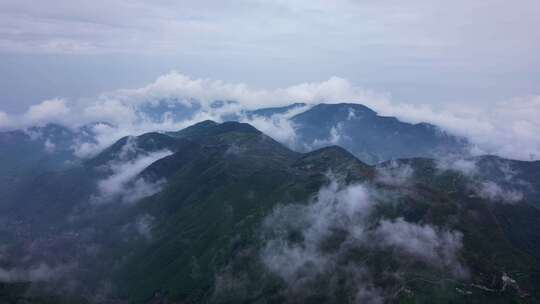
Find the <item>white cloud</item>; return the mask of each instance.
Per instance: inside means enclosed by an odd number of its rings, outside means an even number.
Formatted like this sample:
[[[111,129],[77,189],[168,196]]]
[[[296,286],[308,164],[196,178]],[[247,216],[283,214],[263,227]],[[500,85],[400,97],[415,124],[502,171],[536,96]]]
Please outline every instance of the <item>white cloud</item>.
[[[360,293],[365,289],[372,289],[371,279],[362,265],[349,265],[345,268],[341,267],[337,262],[341,253],[350,241],[362,238],[364,233],[364,222],[369,213],[373,203],[370,199],[367,189],[362,185],[354,185],[343,188],[333,179],[328,186],[321,188],[315,200],[308,205],[290,205],[278,208],[265,219],[264,226],[266,230],[270,232],[261,254],[261,260],[268,269],[279,276],[286,282],[290,292],[298,296],[307,296],[305,287],[322,276],[330,278],[340,273],[347,272],[354,293]],[[342,229],[351,234],[342,244],[338,244],[335,251],[325,252],[321,249],[322,243],[331,236],[333,232]],[[301,233],[301,243],[289,242],[287,238],[292,231]],[[376,293],[372,295],[376,299],[382,298],[380,294]]]
[[[294,148],[296,144],[296,133],[294,124],[290,120],[286,118],[281,115],[274,115],[268,118],[259,116],[257,116],[247,119],[248,118],[241,119],[241,122],[248,123],[250,124],[262,132],[268,135],[274,139],[290,147]]]
[[[24,117],[28,122],[30,124],[35,124],[51,122],[61,122],[66,120],[68,115],[70,114],[70,110],[67,105],[65,100],[61,99],[52,99],[50,100],[45,100],[39,104],[30,106],[28,110],[24,115]]]
[[[180,127],[206,119],[221,121],[225,114],[237,113],[241,110],[273,106],[281,106],[299,101],[307,104],[349,102],[367,105],[377,111],[380,115],[395,116],[404,121],[413,123],[426,122],[433,123],[449,133],[468,138],[473,145],[472,152],[476,154],[492,153],[505,157],[523,160],[540,159],[540,138],[535,133],[540,127],[537,117],[540,113],[540,96],[519,98],[485,107],[460,104],[436,110],[428,105],[397,104],[390,101],[386,95],[374,93],[353,85],[345,79],[334,77],[326,81],[315,83],[307,83],[271,90],[253,89],[242,83],[228,83],[206,79],[194,79],[174,72],[159,78],[153,83],[140,89],[115,91],[106,95],[113,100],[98,101],[99,109],[94,105],[85,109],[87,116],[129,125],[132,130],[136,124],[147,130],[151,128],[171,129]],[[181,123],[165,119],[160,123],[144,121],[134,109],[136,105],[155,102],[163,99],[175,100],[180,103],[189,105],[196,100],[200,100],[204,109],[191,118]],[[250,122],[268,133],[276,139],[290,145],[295,139],[294,126],[287,120],[288,116],[276,116],[269,119],[253,117]],[[233,100],[239,102],[220,109],[210,108],[210,103],[215,100]],[[338,143],[342,134],[337,125],[327,139],[328,143]],[[89,115],[90,111],[96,115]]]
[[[441,171],[451,170],[459,172],[465,176],[472,177],[479,173],[477,165],[475,160],[471,159],[455,158],[457,159],[448,158],[445,158],[437,160],[436,165],[437,169]]]
[[[342,132],[343,126],[342,122],[336,125],[331,127],[328,137],[320,139],[318,138],[314,139],[312,143],[303,143],[303,149],[308,151],[323,147],[325,146],[338,145],[342,139],[348,137]]]
[[[540,159],[540,138],[534,134],[540,127],[540,122],[536,118],[540,113],[540,96],[532,96],[523,98],[515,98],[508,101],[495,103],[486,107],[470,104],[456,104],[447,106],[437,111],[428,105],[420,106],[401,104],[393,104],[386,102],[373,106],[383,115],[393,115],[405,121],[412,122],[430,122],[453,134],[468,138],[474,146],[472,147],[475,154],[496,154],[504,157],[523,160],[533,160]]]
[[[175,71],[160,77],[154,82],[140,89],[118,91],[109,93],[110,97],[129,100],[135,103],[155,102],[164,99],[174,99],[183,104],[188,106],[195,101],[201,102],[204,108],[208,109],[211,102],[218,100],[225,101],[238,101],[243,109],[255,109],[263,107],[284,106],[296,102],[316,103],[323,102],[338,102],[349,99],[353,99],[359,102],[375,101],[381,97],[373,93],[354,86],[348,80],[338,77],[332,77],[328,80],[319,82],[303,83],[283,88],[277,88],[272,90],[251,88],[246,83],[229,83],[219,80],[214,80],[206,78],[193,78]]]
[[[44,263],[39,263],[41,264],[32,265],[26,268],[17,267],[8,269],[4,268],[0,268],[0,282],[6,282],[10,283],[17,282],[40,282],[53,280],[58,278],[67,271],[71,268],[71,266],[63,265],[52,267]]]
[[[239,122],[249,123],[262,132],[268,135],[274,139],[294,149],[297,148],[298,144],[296,136],[296,127],[290,118],[309,109],[311,106],[299,106],[287,111],[286,113],[274,114],[269,117],[255,115],[251,116],[245,115],[241,115]]]
[[[383,245],[394,247],[410,255],[416,256],[436,267],[447,268],[451,270],[456,277],[463,277],[467,275],[467,272],[459,262],[457,258],[459,252],[462,248],[462,234],[459,232],[453,232],[436,228],[429,225],[420,225],[404,221],[401,217],[395,220],[382,220],[376,232],[381,242],[376,245]]]
[[[503,160],[492,159],[486,169],[489,172],[483,172],[478,165],[478,159],[463,159],[457,158],[455,159],[445,159],[437,160],[436,167],[441,173],[447,170],[459,172],[469,179],[467,183],[467,187],[474,195],[493,202],[514,203],[521,201],[525,194],[519,189],[528,185],[527,183],[516,176],[517,172],[511,168],[509,164]]]
[[[177,130],[206,119],[221,121],[230,114],[238,114],[242,111],[264,107],[289,105],[293,102],[304,102],[310,105],[322,102],[330,103],[349,102],[363,104],[376,110],[380,115],[395,116],[404,121],[413,123],[428,122],[439,126],[447,132],[468,138],[472,144],[472,152],[476,154],[492,153],[504,157],[523,160],[540,159],[540,137],[536,136],[536,131],[540,129],[540,124],[537,118],[540,113],[540,96],[518,98],[484,107],[464,104],[435,108],[428,105],[416,105],[392,102],[387,95],[374,93],[354,85],[345,79],[336,77],[320,82],[304,83],[287,87],[268,90],[252,88],[242,83],[232,83],[204,78],[194,78],[175,72],[160,77],[154,82],[139,89],[119,90],[105,93],[93,100],[89,99],[71,102],[69,108],[66,101],[61,99],[48,100],[30,107],[21,119],[0,114],[0,125],[20,126],[48,122],[61,122],[72,126],[97,121],[112,123],[113,127],[96,126],[97,143],[80,143],[75,149],[78,155],[91,155],[123,136],[136,135],[150,131],[162,130],[166,131]],[[270,118],[240,116],[242,121],[251,123],[281,142],[293,147],[296,139],[295,126],[287,119],[302,109],[296,109],[285,115],[276,115]],[[156,107],[161,102],[180,105],[195,112],[181,119],[175,119],[171,109],[158,117],[151,118],[145,111],[146,106]],[[345,136],[337,124],[327,139],[321,139],[323,144],[336,144]],[[211,106],[215,100],[234,101],[218,108]]]
[[[538,42],[527,35],[528,29],[538,27],[537,15],[540,8],[534,0],[526,0],[511,6],[500,0],[476,3],[461,0],[450,3],[439,1],[432,2],[412,1],[405,7],[394,1],[377,2],[341,0],[330,3],[322,0],[308,1],[231,1],[221,2],[207,1],[157,2],[117,0],[111,1],[97,0],[81,6],[67,0],[57,0],[54,5],[37,5],[29,0],[0,3],[0,10],[4,12],[1,27],[5,29],[0,34],[0,50],[15,52],[78,53],[141,53],[162,54],[172,52],[184,54],[209,53],[219,47],[220,52],[242,56],[259,54],[268,57],[298,58],[302,55],[309,54],[319,60],[334,58],[341,64],[347,64],[340,57],[349,59],[358,54],[382,64],[384,59],[402,64],[414,60],[423,62],[435,59],[456,64],[470,63],[470,56],[489,52],[491,58],[517,58],[517,54],[533,56],[525,50],[538,48]],[[500,19],[505,25],[503,29],[496,25]]]
[[[84,108],[82,114],[86,121],[103,121],[116,124],[118,125],[131,124],[136,122],[138,117],[135,109],[131,102],[122,102],[114,99],[100,98],[95,102],[85,107]]]
[[[135,223],[135,227],[137,232],[138,233],[147,240],[151,240],[152,238],[152,227],[155,220],[156,219],[152,216],[148,214],[144,214],[144,215],[138,217]]]
[[[376,177],[376,181],[387,185],[394,186],[402,186],[407,184],[414,175],[414,169],[410,165],[406,164],[401,164],[395,161],[391,161],[391,162],[382,166],[377,166]]]
[[[127,189],[124,189],[123,197],[122,198],[122,202],[127,203],[132,203],[137,201],[141,199],[155,194],[159,192],[165,184],[165,180],[161,180],[154,182],[149,182],[142,178],[138,178],[138,179],[134,181],[133,185]]]
[[[47,153],[51,153],[55,152],[56,148],[56,144],[55,144],[49,139],[47,139],[44,143],[44,148]]]
[[[498,184],[492,181],[485,181],[475,185],[474,189],[479,196],[486,199],[493,201],[500,201],[504,203],[515,203],[521,201],[523,198],[523,192],[513,189],[505,189]]]
[[[256,109],[264,107],[289,105],[293,101],[300,101],[312,104],[324,101],[338,102],[351,98],[369,103],[380,98],[374,94],[352,86],[347,80],[335,77],[319,83],[306,83],[289,87],[271,90],[253,89],[242,83],[227,83],[217,80],[192,78],[182,74],[173,72],[158,78],[155,82],[139,89],[121,90],[104,93],[95,101],[84,100],[73,109],[71,123],[76,124],[97,121],[112,122],[113,126],[99,124],[93,127],[96,137],[96,142],[80,142],[74,148],[75,154],[81,157],[91,157],[123,136],[136,135],[156,130],[167,131],[175,131],[204,120],[223,121],[226,116],[232,114],[240,114],[240,121],[250,123],[275,139],[292,147],[296,145],[295,125],[288,119],[296,114],[306,110],[310,106],[294,108],[285,113],[267,117],[242,115],[242,111]],[[176,120],[166,112],[158,120],[149,118],[141,108],[148,105],[155,106],[161,102],[177,104],[190,108],[200,104],[202,108],[186,119]],[[211,106],[215,100],[236,101],[218,108]]]
[[[356,302],[362,300],[378,302],[388,297],[389,293],[375,287],[369,265],[364,256],[360,261],[350,258],[357,252],[363,252],[375,249],[392,252],[399,259],[413,258],[424,262],[431,267],[458,278],[464,278],[467,274],[466,268],[459,262],[458,257],[462,248],[462,236],[460,232],[448,230],[429,225],[423,225],[407,222],[402,219],[392,220],[379,219],[375,223],[373,217],[377,201],[378,191],[361,184],[344,186],[332,179],[330,184],[321,188],[315,198],[308,205],[292,204],[276,208],[264,221],[263,238],[265,244],[260,254],[261,260],[268,270],[282,278],[287,284],[289,293],[303,298],[314,291],[308,286],[326,286],[314,292],[323,292],[332,298],[335,294],[332,284],[334,280],[345,278],[347,292],[357,296]],[[381,273],[399,281],[400,273]],[[327,280],[324,284],[317,280]],[[400,265],[406,268],[407,262]],[[373,298],[365,299],[366,294]]]
[[[474,2],[459,0],[453,2],[412,0],[405,6],[396,1],[293,1],[190,1],[96,0],[82,5],[66,0],[57,0],[52,4],[37,4],[32,0],[0,1],[0,51],[11,53],[68,53],[63,59],[69,63],[64,70],[59,63],[50,81],[64,91],[30,94],[8,94],[32,96],[76,95],[90,90],[71,88],[99,82],[90,92],[96,91],[123,77],[140,81],[164,72],[166,68],[181,68],[195,75],[207,75],[230,82],[243,79],[253,85],[274,86],[326,78],[337,75],[377,88],[389,90],[402,101],[442,103],[467,98],[470,91],[476,91],[473,98],[463,100],[467,103],[475,102],[474,97],[481,96],[481,102],[528,94],[537,94],[539,40],[529,34],[531,28],[539,28],[540,5],[534,0],[523,0],[512,6],[501,0]],[[310,83],[292,87],[285,94],[301,99],[316,99],[328,96],[328,91],[344,91],[346,84],[337,78],[323,86],[312,87]],[[95,57],[98,66],[108,66],[107,74],[98,75],[99,68],[87,73],[82,82],[71,82],[74,66],[84,69],[88,67],[88,56],[72,56],[72,54],[108,54]],[[43,88],[43,69],[37,69],[36,77],[27,76],[29,87]],[[242,95],[246,87],[232,85],[235,95]],[[35,57],[37,67],[44,61],[49,67],[50,60]],[[15,98],[8,98],[14,108],[22,103]],[[25,79],[14,67],[11,75]],[[179,80],[162,78],[162,85]],[[25,56],[12,66],[26,62]],[[196,85],[189,90],[198,90]]]
[[[10,126],[12,123],[10,118],[8,114],[4,112],[0,111],[0,129],[3,128]]]
[[[141,198],[158,192],[162,183],[149,183],[141,179],[137,179],[131,187],[129,183],[141,172],[147,167],[156,161],[172,154],[170,151],[159,151],[139,156],[135,159],[127,160],[120,158],[112,161],[109,165],[112,174],[97,183],[99,193],[92,198],[92,202],[99,204],[106,203],[119,198],[126,203],[131,203]]]

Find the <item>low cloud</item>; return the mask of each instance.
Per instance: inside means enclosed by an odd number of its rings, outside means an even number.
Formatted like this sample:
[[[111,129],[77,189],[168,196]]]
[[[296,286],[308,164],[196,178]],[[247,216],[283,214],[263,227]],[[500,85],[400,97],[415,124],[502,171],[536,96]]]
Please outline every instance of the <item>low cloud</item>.
[[[203,78],[197,79],[175,72],[160,77],[152,84],[136,90],[123,90],[111,93],[111,97],[131,100],[136,103],[147,102],[154,102],[164,99],[173,99],[188,106],[195,101],[202,103],[203,108],[209,108],[212,103],[217,100],[226,101],[234,101],[240,103],[244,109],[257,109],[262,107],[281,106],[289,105],[293,102],[317,103],[324,102],[337,102],[349,99],[370,103],[369,100],[376,100],[381,97],[373,93],[354,86],[348,80],[337,77],[332,77],[325,81],[319,82],[303,83],[287,87],[270,90],[251,88],[243,83],[228,83],[218,80]]]
[[[123,203],[132,203],[137,201],[141,199],[155,194],[159,192],[166,183],[166,180],[159,180],[155,182],[149,182],[142,178],[137,178],[133,183],[128,189],[124,189],[124,193],[122,199]]]
[[[49,139],[47,139],[44,143],[44,148],[47,153],[54,153],[56,149],[56,144],[54,143]]]
[[[136,230],[141,236],[148,240],[152,240],[152,231],[151,233],[152,226],[155,220],[156,219],[152,216],[147,214],[145,214],[139,217],[138,217],[135,224]]]
[[[498,201],[506,203],[515,203],[521,201],[525,195],[521,191],[514,189],[506,189],[498,184],[492,181],[483,181],[474,186],[475,193],[482,198],[487,199],[493,201]]]
[[[293,149],[297,149],[300,144],[297,137],[295,124],[291,120],[292,117],[309,109],[311,106],[298,106],[284,113],[274,114],[269,117],[257,115],[250,115],[242,114],[239,120],[240,122],[249,123],[262,132]]]
[[[375,233],[380,241],[379,245],[383,245],[392,247],[404,253],[418,258],[429,263],[433,267],[450,269],[455,277],[465,277],[467,272],[457,259],[459,253],[462,248],[462,233],[458,232],[439,229],[429,225],[420,225],[407,222],[401,218],[394,220],[382,220]]]
[[[376,181],[383,184],[393,186],[404,186],[410,181],[414,174],[414,170],[411,166],[407,164],[399,163],[396,161],[391,161],[388,163],[377,167],[376,176]]]
[[[62,265],[53,267],[43,263],[38,264],[23,268],[24,267],[6,268],[0,268],[0,282],[14,283],[17,282],[44,282],[49,281],[60,278],[64,274],[72,268],[71,266]]]
[[[383,295],[373,286],[372,279],[367,268],[362,264],[339,264],[340,256],[346,255],[350,248],[365,237],[365,222],[373,204],[369,197],[368,189],[361,185],[354,185],[342,188],[337,181],[333,181],[327,186],[322,188],[319,192],[316,199],[308,205],[290,205],[277,208],[265,221],[265,228],[268,233],[266,244],[261,253],[261,260],[268,270],[282,278],[287,285],[288,298],[297,299],[301,301],[313,294],[322,292],[332,298],[336,290],[331,282],[340,277],[345,278],[352,289],[352,294],[357,295],[356,302],[361,298],[370,302],[382,302]],[[327,251],[322,249],[324,242],[330,239],[336,231],[345,231],[347,235],[346,239]],[[319,280],[327,280],[326,290],[312,290],[309,286]],[[297,233],[299,241],[289,241],[289,235]]]
[[[377,203],[375,192],[368,185],[360,184],[345,186],[335,180],[331,180],[329,185],[323,187],[308,205],[295,204],[278,207],[266,219],[263,227],[265,244],[261,252],[261,260],[268,270],[278,276],[286,283],[288,296],[301,301],[305,297],[316,294],[332,298],[336,295],[336,281],[344,280],[348,294],[354,295],[353,302],[381,303],[388,299],[395,290],[384,290],[377,285],[377,280],[386,280],[379,275],[388,276],[389,280],[400,280],[399,272],[375,275],[369,263],[370,254],[376,254],[373,250],[380,250],[394,254],[397,260],[415,259],[454,278],[465,278],[468,270],[458,261],[462,245],[462,233],[424,224],[409,223],[402,219],[390,220],[373,218]],[[360,252],[364,252],[359,259],[352,258]],[[320,289],[313,289],[312,286],[326,286]],[[406,268],[407,263],[399,263]],[[401,284],[392,287],[384,286],[391,289]]]
[[[343,134],[343,126],[341,122],[336,125],[331,127],[327,138],[317,139],[313,140],[313,142],[309,143],[303,143],[303,149],[308,151],[327,146],[334,145],[339,145],[343,138],[348,137]]]
[[[495,159],[491,159],[488,166],[480,168],[478,164],[478,159],[448,158],[437,160],[436,167],[440,173],[450,170],[451,171],[458,172],[468,179],[467,186],[469,190],[476,196],[493,202],[514,203],[521,201],[524,197],[524,193],[520,189],[528,184],[516,176],[517,172],[505,161]]]
[[[535,133],[540,127],[540,122],[536,118],[540,112],[540,96],[529,96],[496,103],[483,107],[470,104],[461,104],[449,105],[438,110],[428,105],[419,106],[404,104],[393,104],[387,101],[373,107],[382,114],[395,116],[405,121],[415,123],[424,121],[437,125],[449,133],[465,137],[472,143],[471,151],[475,154],[495,154],[503,157],[524,160],[540,160],[540,139]]]
[[[455,158],[444,158],[436,161],[436,166],[439,171],[444,171],[449,170],[456,171],[466,176],[471,177],[478,174],[478,168],[475,160],[471,159]]]
[[[93,122],[108,122],[112,127],[98,130],[96,142],[91,145],[82,144],[77,149],[79,155],[89,155],[128,134],[135,135],[150,131],[162,130],[166,131],[177,130],[208,118],[219,122],[233,114],[237,115],[243,111],[265,107],[289,105],[294,102],[303,102],[307,104],[349,102],[363,104],[377,111],[380,115],[395,116],[403,121],[414,123],[423,122],[433,123],[451,134],[466,137],[471,143],[471,152],[475,154],[491,153],[504,157],[525,160],[540,159],[540,140],[536,133],[540,126],[537,117],[540,112],[540,96],[517,98],[504,102],[498,102],[486,107],[464,104],[443,106],[437,109],[429,105],[398,103],[392,102],[386,93],[378,94],[355,85],[343,78],[333,77],[325,81],[306,83],[270,90],[253,88],[243,83],[232,83],[204,78],[194,78],[172,71],[146,86],[136,89],[107,92],[94,99],[86,99],[68,102],[63,99],[51,99],[30,107],[25,114],[19,117],[0,112],[0,128],[21,127],[40,123],[57,122],[72,126]],[[285,115],[270,118],[252,117],[243,119],[260,128],[276,139],[291,146],[295,139],[294,126]],[[339,142],[341,135],[338,124],[326,140],[331,143]],[[161,112],[148,116],[148,109]],[[222,101],[222,106],[216,107],[216,101]],[[353,118],[355,113],[350,113],[349,117]]]
[[[143,178],[139,178],[134,181],[132,180],[147,167],[156,161],[172,154],[172,151],[159,151],[146,154],[144,154],[130,160],[124,161],[125,157],[120,155],[119,159],[113,161],[107,166],[111,173],[108,177],[99,181],[97,185],[98,190],[98,194],[93,197],[91,201],[98,204],[105,203],[118,199],[125,203],[132,203],[144,197],[157,193],[161,188],[163,181],[153,182],[146,182]]]

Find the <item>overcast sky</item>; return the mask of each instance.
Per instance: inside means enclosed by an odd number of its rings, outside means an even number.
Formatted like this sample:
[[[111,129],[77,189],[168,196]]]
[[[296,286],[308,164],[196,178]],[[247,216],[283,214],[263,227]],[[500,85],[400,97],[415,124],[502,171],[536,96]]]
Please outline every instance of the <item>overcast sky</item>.
[[[383,1],[340,0],[324,1],[246,0],[196,1],[174,0],[101,0],[85,1],[63,0],[38,1],[32,0],[0,0],[0,110],[9,113],[22,113],[31,105],[54,97],[67,98],[91,97],[108,90],[140,87],[173,70],[195,78],[202,77],[236,83],[241,82],[256,88],[273,89],[305,82],[324,81],[334,76],[342,77],[356,86],[391,95],[393,100],[410,103],[447,104],[453,102],[485,104],[523,96],[538,95],[540,85],[540,2],[536,0],[463,0],[445,1],[439,0]]]

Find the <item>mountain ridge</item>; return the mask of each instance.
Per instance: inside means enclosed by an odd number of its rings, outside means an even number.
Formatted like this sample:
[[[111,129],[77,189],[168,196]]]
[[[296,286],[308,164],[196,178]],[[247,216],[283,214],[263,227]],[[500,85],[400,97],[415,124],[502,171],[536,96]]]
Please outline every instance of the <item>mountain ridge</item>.
[[[260,299],[270,302],[351,302],[362,286],[378,292],[386,301],[462,303],[477,302],[504,303],[511,301],[537,302],[540,297],[538,270],[540,266],[539,210],[528,193],[508,203],[501,198],[505,191],[525,191],[513,179],[526,181],[535,187],[535,163],[505,161],[489,156],[477,159],[454,160],[423,158],[394,159],[375,165],[367,164],[343,147],[332,145],[304,153],[295,152],[248,124],[235,122],[218,123],[205,121],[173,133],[151,133],[121,139],[87,162],[65,171],[45,173],[19,189],[15,200],[23,209],[16,213],[7,208],[4,217],[15,216],[4,225],[0,222],[0,238],[17,240],[4,256],[13,264],[30,265],[18,259],[27,255],[31,262],[58,265],[60,261],[77,262],[77,271],[50,283],[63,293],[66,281],[75,282],[77,294],[89,297],[108,281],[111,287],[108,299],[120,299],[133,303],[150,303],[162,301],[227,303]],[[125,203],[121,197],[97,204],[93,200],[101,182],[124,176],[137,161],[164,149],[170,149],[118,185],[128,195],[143,189],[151,189],[134,202]],[[288,281],[287,272],[297,279],[299,286]],[[495,190],[495,197],[484,194],[485,189]],[[418,278],[442,282],[438,284],[424,283]],[[282,258],[290,264],[284,268],[278,267]],[[421,251],[408,244],[424,244]],[[481,172],[495,166],[485,177]]]

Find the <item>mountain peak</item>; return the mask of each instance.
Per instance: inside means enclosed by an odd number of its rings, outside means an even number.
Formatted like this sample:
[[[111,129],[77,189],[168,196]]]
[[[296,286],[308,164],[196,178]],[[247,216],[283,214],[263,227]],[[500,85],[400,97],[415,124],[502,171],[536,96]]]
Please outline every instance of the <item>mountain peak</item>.
[[[312,124],[320,125],[321,122],[332,125],[338,122],[347,121],[356,118],[367,118],[376,117],[377,113],[364,105],[352,103],[346,103],[330,104],[322,103],[317,105],[316,105],[310,109],[293,117],[294,121]]]
[[[334,145],[318,149],[314,151],[304,154],[295,162],[294,166],[301,169],[308,170],[315,170],[319,172],[323,172],[330,171],[334,173],[349,175],[353,174],[357,176],[357,179],[362,179],[371,176],[373,173],[373,168],[359,160],[347,150],[339,146]]]
[[[199,122],[193,125],[189,127],[209,127],[218,125],[219,123],[216,122],[212,120],[206,120]]]
[[[261,132],[251,125],[247,123],[242,123],[233,121],[229,121],[218,125],[214,126],[215,134],[226,133],[231,132],[250,133],[257,134],[261,134]]]
[[[376,112],[361,104],[349,103],[341,103],[337,104],[320,104],[291,118],[296,126],[296,139],[310,148],[331,144],[336,144],[342,146],[364,161],[371,164],[394,158],[431,157],[452,153],[457,154],[463,152],[466,143],[463,139],[443,133],[437,128],[426,123],[414,124],[403,122],[395,117],[380,116]]]
[[[178,138],[195,138],[215,135],[232,132],[247,133],[258,134],[262,133],[254,127],[249,124],[231,121],[225,122],[221,124],[210,120],[206,120],[188,127],[179,131],[166,133],[167,135]]]
[[[333,110],[331,111],[347,111],[347,115],[349,111],[353,111],[359,113],[361,113],[367,115],[378,115],[375,111],[364,105],[356,103],[321,103],[312,108],[325,111]]]

